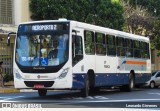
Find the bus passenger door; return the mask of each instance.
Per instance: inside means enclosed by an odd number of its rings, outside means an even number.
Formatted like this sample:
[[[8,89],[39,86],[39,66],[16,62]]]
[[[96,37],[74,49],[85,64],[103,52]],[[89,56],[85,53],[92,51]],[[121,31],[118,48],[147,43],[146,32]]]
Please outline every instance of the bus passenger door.
[[[72,36],[72,65],[73,69],[72,67],[73,75],[73,84],[72,88],[75,89],[82,89],[84,86],[84,64],[83,57],[84,59],[83,50],[83,43],[82,37],[79,32],[77,36],[77,34],[73,35]]]

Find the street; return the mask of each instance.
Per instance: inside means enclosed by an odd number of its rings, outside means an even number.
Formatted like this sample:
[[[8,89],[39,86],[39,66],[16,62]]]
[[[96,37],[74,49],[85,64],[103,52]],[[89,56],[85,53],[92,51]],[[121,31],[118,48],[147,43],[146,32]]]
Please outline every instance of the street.
[[[160,89],[138,88],[140,89],[134,89],[134,91],[130,92],[122,92],[117,89],[102,89],[101,91],[94,93],[87,97],[81,97],[79,92],[77,91],[48,91],[47,96],[43,97],[39,97],[37,92],[26,92],[16,93],[4,94],[0,94],[0,102],[3,103],[9,102],[14,103],[20,104],[31,103],[35,105],[36,104],[42,104],[42,108],[88,108],[101,108],[101,107],[105,108],[109,107],[126,108],[124,107],[130,108],[134,107],[139,108],[139,107],[146,108],[160,108]]]

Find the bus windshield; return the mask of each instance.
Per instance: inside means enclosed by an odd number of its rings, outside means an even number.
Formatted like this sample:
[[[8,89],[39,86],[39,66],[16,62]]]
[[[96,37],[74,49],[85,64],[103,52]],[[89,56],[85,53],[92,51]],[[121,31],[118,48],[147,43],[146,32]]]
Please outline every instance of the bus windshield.
[[[63,64],[68,60],[69,46],[69,35],[68,24],[55,24],[35,24],[31,25],[20,25],[18,31],[16,42],[16,51],[15,55],[16,63],[23,67],[28,66],[58,66]]]

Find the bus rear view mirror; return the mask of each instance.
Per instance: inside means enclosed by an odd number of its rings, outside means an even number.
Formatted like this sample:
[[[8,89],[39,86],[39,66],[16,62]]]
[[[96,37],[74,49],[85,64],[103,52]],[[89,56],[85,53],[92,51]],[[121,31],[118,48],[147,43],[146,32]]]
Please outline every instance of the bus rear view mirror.
[[[17,34],[14,32],[10,32],[9,34],[8,32],[7,39],[7,46],[10,46],[10,35],[15,34],[13,35]]]
[[[8,36],[7,39],[7,46],[10,46],[10,36]]]

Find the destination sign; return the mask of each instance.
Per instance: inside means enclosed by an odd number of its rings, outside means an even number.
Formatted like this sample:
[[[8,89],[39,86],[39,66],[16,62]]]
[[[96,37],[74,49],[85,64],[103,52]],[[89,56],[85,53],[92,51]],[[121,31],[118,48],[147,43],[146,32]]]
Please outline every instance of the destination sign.
[[[41,24],[39,23],[35,24],[23,24],[18,27],[18,33],[23,33],[23,32],[27,33],[36,32],[42,32],[40,31],[44,32],[45,30],[45,32],[50,31],[63,31],[61,30],[66,31],[70,30],[69,29],[69,24],[67,23],[49,23],[51,24],[47,23],[46,24],[44,23]]]
[[[37,31],[46,30],[44,31],[51,30],[55,30],[54,27],[54,25],[33,25],[32,28],[32,30]]]

